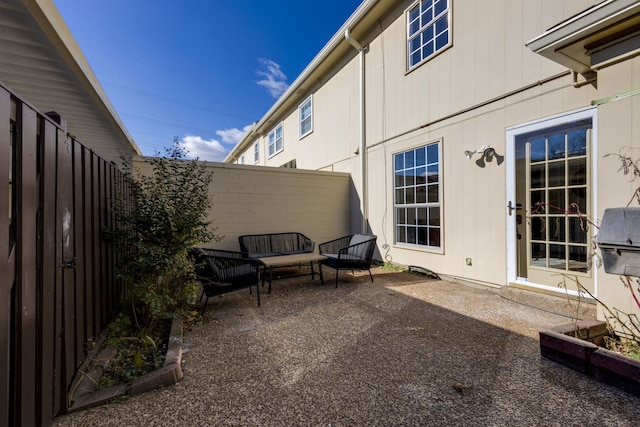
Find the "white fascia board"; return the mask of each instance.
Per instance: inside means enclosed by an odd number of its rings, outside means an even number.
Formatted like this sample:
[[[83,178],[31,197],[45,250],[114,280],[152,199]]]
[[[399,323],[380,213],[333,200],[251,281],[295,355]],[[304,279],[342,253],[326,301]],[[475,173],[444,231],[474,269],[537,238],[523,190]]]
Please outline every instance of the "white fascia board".
[[[631,16],[640,12],[640,3],[636,0],[607,0],[561,23],[529,41],[524,44],[532,51],[579,72],[584,72],[590,69],[589,64],[584,64],[564,54],[559,50],[568,45],[579,41]]]

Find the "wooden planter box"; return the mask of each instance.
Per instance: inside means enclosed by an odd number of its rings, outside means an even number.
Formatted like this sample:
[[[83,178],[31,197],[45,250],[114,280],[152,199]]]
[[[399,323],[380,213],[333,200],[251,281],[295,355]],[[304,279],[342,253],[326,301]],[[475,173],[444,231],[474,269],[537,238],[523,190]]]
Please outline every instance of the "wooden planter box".
[[[640,396],[640,361],[606,349],[601,346],[604,336],[609,335],[605,322],[599,321],[582,321],[575,323],[563,324],[548,331],[540,332],[540,347],[542,356],[590,376],[600,381]]]

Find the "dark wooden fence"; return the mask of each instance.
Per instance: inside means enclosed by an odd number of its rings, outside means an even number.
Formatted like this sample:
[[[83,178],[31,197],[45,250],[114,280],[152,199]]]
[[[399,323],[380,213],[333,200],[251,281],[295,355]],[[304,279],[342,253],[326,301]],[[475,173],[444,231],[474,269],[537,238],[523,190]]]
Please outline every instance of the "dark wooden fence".
[[[65,412],[70,385],[92,342],[113,316],[123,291],[121,282],[115,278],[114,265],[117,252],[103,240],[102,230],[110,225],[109,201],[116,191],[124,191],[124,181],[119,169],[67,135],[65,129],[12,93],[0,81],[0,177],[6,181],[0,188],[0,224],[6,224],[0,227],[0,425],[49,425],[54,416]]]

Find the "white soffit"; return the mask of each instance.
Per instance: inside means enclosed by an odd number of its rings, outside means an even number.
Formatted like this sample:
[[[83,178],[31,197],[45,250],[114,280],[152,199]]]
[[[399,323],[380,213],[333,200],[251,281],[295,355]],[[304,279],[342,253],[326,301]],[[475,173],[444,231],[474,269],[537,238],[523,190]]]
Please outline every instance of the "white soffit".
[[[593,63],[592,53],[606,47],[621,40],[629,40],[640,33],[640,3],[636,0],[607,0],[557,25],[526,43],[532,51],[579,73],[585,73],[598,69],[597,64]]]

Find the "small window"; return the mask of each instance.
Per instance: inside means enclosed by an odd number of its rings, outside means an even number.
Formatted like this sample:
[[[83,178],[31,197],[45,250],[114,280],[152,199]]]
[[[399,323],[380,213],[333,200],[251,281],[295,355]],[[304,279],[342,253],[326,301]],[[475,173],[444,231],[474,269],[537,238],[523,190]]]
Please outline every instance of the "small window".
[[[396,243],[434,249],[442,249],[442,234],[441,213],[442,199],[440,156],[440,143],[433,143],[418,148],[399,153],[394,155],[394,181],[395,239]]]
[[[313,129],[312,110],[312,98],[310,95],[299,107],[299,137],[302,138],[307,135],[311,133]]]
[[[245,155],[243,155],[245,154],[241,155],[239,160],[239,164],[245,164]]]
[[[410,70],[432,57],[447,47],[451,45],[450,22],[451,17],[449,0],[421,0],[407,11],[407,43],[408,69]]]
[[[254,145],[254,164],[258,164],[260,159],[259,142],[255,142]]]
[[[271,157],[275,155],[283,150],[283,127],[281,122],[279,125],[268,134],[268,156]]]

